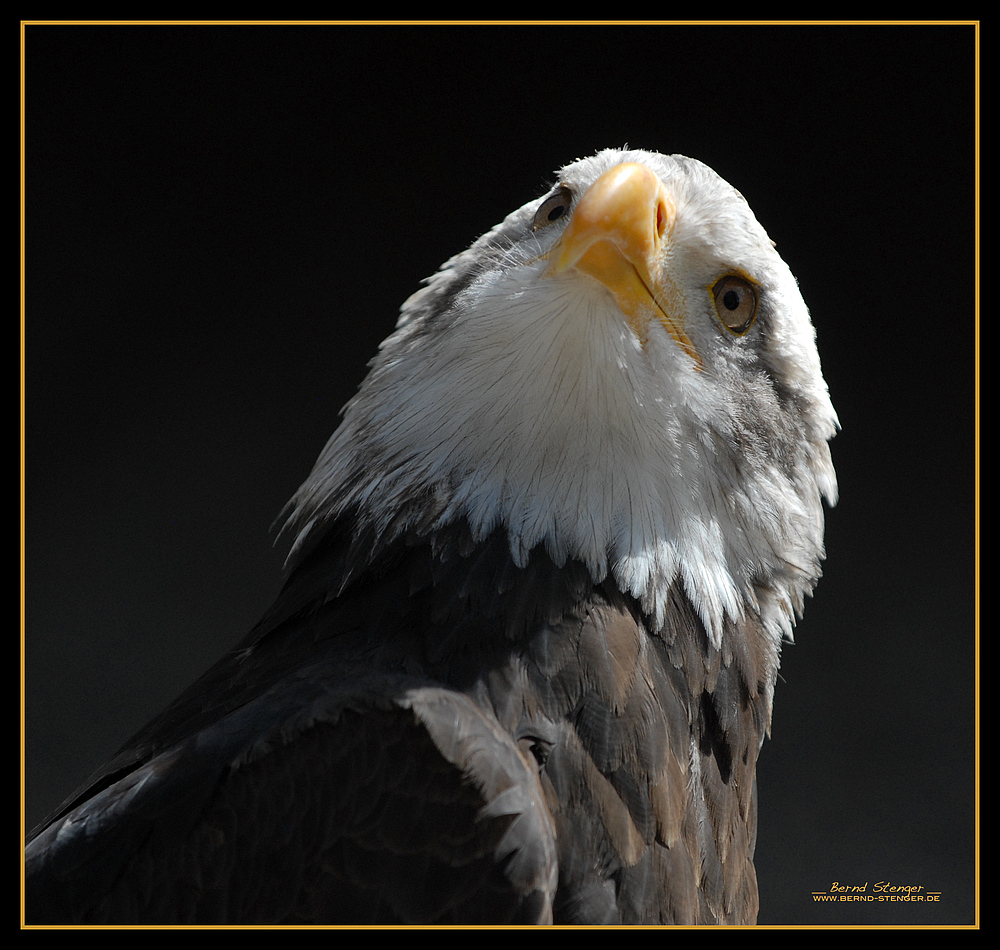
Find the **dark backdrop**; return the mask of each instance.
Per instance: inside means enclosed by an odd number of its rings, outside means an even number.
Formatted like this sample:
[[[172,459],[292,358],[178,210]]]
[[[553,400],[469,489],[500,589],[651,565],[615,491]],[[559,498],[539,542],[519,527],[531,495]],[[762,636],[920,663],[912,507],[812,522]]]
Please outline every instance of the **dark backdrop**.
[[[833,444],[843,499],[829,515],[827,573],[784,655],[772,733],[761,757],[758,856],[762,923],[969,923],[974,915],[975,34],[973,27],[105,27],[26,26],[26,405],[25,810],[29,827],[248,630],[278,591],[281,554],[270,546],[269,525],[310,468],[404,300],[442,261],[545,187],[553,169],[602,147],[626,145],[697,156],[741,190],[797,275],[817,327],[825,372],[844,428]],[[941,892],[938,903],[817,904],[811,892],[887,880]]]

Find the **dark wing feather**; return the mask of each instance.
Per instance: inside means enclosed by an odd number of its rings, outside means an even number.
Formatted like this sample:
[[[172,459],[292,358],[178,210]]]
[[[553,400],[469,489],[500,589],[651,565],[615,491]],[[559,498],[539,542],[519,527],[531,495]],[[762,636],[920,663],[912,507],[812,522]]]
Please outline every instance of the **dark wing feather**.
[[[461,526],[428,536],[411,534],[360,559],[356,532],[338,525],[302,561],[272,612],[250,636],[143,731],[35,835],[27,850],[27,913],[34,921],[361,922],[748,922],[757,915],[753,863],[755,761],[768,718],[772,667],[742,629],[725,632],[752,647],[715,651],[691,606],[677,591],[668,627],[652,634],[636,605],[609,584],[593,584],[582,564],[555,565],[538,549],[525,570],[514,567],[502,532],[475,546]]]
[[[27,864],[30,919],[51,922],[414,922],[488,920],[534,923],[550,922],[556,863],[552,827],[539,790],[537,772],[492,719],[455,691],[371,678],[350,694],[305,683],[261,698],[150,761],[48,827],[28,848]]]

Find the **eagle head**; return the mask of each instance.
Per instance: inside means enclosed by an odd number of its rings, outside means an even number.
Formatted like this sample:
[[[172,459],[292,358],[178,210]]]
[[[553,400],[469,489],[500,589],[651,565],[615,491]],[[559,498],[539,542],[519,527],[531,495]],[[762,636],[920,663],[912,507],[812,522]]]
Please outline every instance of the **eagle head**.
[[[717,647],[726,625],[751,613],[778,646],[819,576],[823,549],[823,499],[835,503],[836,481],[828,444],[838,425],[821,370],[810,316],[795,279],[740,193],[696,159],[634,150],[607,150],[565,166],[546,195],[533,199],[446,263],[403,306],[396,330],[384,343],[307,481],[291,502],[292,563],[324,524],[349,514],[375,547],[411,530],[427,534],[464,519],[475,542],[505,530],[514,562],[521,567],[540,545],[557,565],[572,559],[585,564],[596,584],[609,579],[638,603],[654,628],[663,623],[672,586],[680,583]]]

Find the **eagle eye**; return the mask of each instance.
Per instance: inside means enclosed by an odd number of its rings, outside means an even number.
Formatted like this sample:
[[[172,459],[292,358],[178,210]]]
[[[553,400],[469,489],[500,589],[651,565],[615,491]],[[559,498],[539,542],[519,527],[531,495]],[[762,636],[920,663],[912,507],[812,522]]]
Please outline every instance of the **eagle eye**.
[[[533,231],[537,231],[556,221],[567,213],[572,203],[572,192],[567,186],[561,186],[556,192],[541,202],[535,214],[533,221]]]
[[[757,291],[753,284],[744,278],[731,274],[719,280],[712,289],[716,311],[725,328],[735,335],[743,335],[750,329],[756,317],[758,304]]]

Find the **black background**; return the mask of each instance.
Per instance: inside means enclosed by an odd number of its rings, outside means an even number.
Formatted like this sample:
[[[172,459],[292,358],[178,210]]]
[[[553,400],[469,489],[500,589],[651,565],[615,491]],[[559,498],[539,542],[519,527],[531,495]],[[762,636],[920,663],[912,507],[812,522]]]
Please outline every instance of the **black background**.
[[[404,300],[441,262],[548,185],[554,168],[604,147],[627,145],[699,157],[742,191],[796,275],[814,315],[825,372],[844,429],[833,444],[843,499],[828,517],[826,573],[783,660],[771,738],[761,755],[758,855],[762,923],[970,923],[974,920],[975,527],[975,30],[965,27],[656,27],[32,26],[25,27],[26,277],[25,809],[29,828],[251,626],[279,590],[281,553],[271,547],[267,528],[310,468]],[[816,904],[810,895],[834,883],[919,885],[942,894],[938,903]]]

